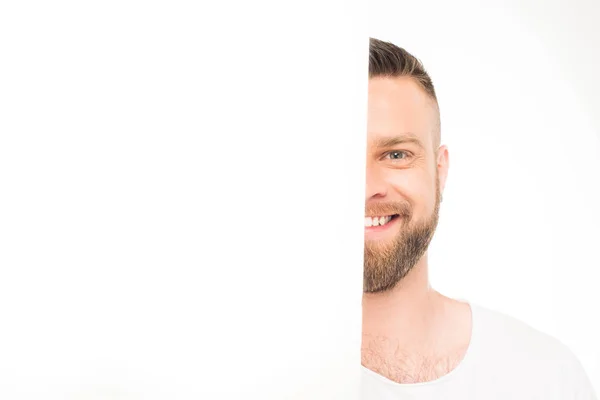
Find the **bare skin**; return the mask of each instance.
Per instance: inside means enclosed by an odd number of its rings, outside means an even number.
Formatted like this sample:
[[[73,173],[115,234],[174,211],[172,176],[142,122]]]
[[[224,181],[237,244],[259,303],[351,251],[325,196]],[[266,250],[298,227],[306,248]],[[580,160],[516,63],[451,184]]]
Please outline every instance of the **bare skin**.
[[[415,383],[435,380],[454,370],[463,358],[470,342],[471,332],[471,310],[467,304],[445,297],[430,287],[428,275],[428,259],[426,251],[407,267],[408,274],[386,274],[387,263],[397,265],[391,256],[403,241],[402,237],[422,223],[434,232],[439,198],[436,194],[444,191],[449,164],[447,147],[438,144],[438,112],[434,102],[415,81],[406,77],[393,78],[372,78],[369,83],[368,138],[367,151],[366,216],[393,214],[395,205],[401,210],[409,210],[406,215],[382,226],[365,228],[365,246],[372,251],[366,253],[365,269],[369,278],[363,297],[362,356],[363,366],[393,381],[400,383]]]
[[[463,359],[470,342],[471,328],[471,318],[469,306],[461,302],[449,298],[428,287],[422,271],[427,268],[426,261],[422,259],[406,277],[400,285],[384,296],[369,294],[363,295],[363,320],[362,361],[363,366],[397,383],[416,383],[436,380],[454,370]]]

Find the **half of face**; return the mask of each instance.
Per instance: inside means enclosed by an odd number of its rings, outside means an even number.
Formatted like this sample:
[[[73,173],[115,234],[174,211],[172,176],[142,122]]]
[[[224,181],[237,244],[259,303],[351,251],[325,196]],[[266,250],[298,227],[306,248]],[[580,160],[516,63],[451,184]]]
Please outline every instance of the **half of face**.
[[[437,106],[411,77],[395,78],[372,78],[369,83],[368,128],[365,215],[365,292],[376,292],[390,289],[409,272],[426,251],[437,224],[440,192],[434,137],[437,126]]]

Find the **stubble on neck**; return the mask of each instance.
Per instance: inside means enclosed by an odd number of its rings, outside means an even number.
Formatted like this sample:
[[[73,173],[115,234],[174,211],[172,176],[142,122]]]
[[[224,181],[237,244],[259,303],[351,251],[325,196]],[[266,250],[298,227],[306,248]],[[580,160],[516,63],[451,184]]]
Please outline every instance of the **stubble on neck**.
[[[400,298],[408,299],[411,293],[401,293],[401,289],[407,289],[406,285],[399,288],[395,296],[389,296],[386,306],[379,298],[379,303],[375,303],[366,296],[363,300],[363,331],[361,351],[361,362],[363,366],[397,383],[414,383],[431,381],[446,375],[458,366],[465,355],[470,343],[471,335],[471,310],[467,304],[446,297],[430,289],[413,304],[399,302]],[[422,277],[412,277],[417,283]],[[419,272],[419,268],[415,268],[415,272]]]

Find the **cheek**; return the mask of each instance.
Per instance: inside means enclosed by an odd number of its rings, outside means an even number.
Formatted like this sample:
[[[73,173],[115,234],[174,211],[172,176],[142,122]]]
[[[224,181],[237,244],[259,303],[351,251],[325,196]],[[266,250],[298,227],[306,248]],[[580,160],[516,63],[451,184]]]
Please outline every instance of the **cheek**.
[[[428,185],[425,183],[429,180],[422,174],[417,171],[407,170],[403,170],[401,171],[392,171],[388,172],[387,181],[395,192],[407,198],[408,200],[413,199],[421,199],[426,196],[429,189]]]
[[[435,181],[424,174],[416,171],[406,171],[394,171],[388,178],[388,182],[392,190],[390,194],[394,199],[401,199],[410,202],[414,214],[417,218],[422,215],[431,213],[435,205],[436,191]]]

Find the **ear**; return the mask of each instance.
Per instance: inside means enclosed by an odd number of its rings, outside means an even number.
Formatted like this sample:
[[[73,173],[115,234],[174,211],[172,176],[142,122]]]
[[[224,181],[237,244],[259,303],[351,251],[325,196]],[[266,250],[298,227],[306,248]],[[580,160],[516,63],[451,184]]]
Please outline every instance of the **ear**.
[[[438,175],[440,191],[442,195],[443,194],[448,174],[449,166],[449,156],[448,149],[446,145],[441,145],[437,151],[437,155],[436,166]]]

